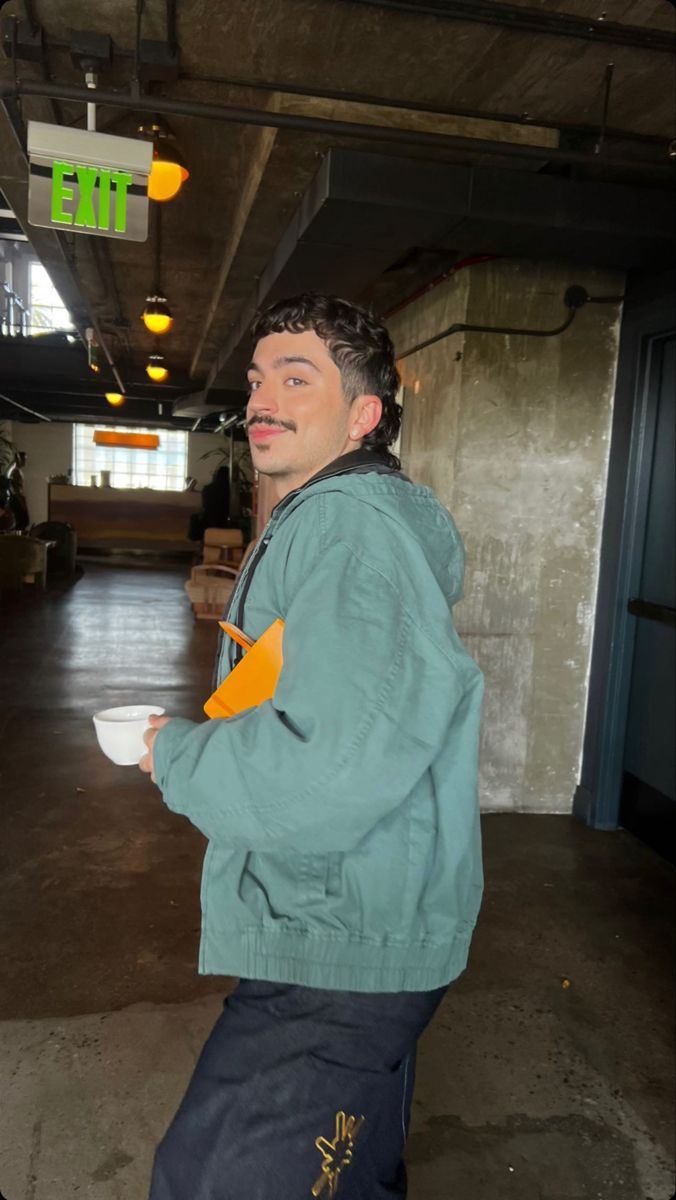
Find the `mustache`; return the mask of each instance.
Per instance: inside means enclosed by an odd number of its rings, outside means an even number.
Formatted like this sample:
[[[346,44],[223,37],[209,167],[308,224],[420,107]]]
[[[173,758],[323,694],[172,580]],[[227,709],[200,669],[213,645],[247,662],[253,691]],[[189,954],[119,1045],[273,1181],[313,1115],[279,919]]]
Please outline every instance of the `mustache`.
[[[297,431],[295,423],[286,421],[274,421],[273,419],[260,416],[253,416],[247,423],[247,431],[256,426],[264,426],[282,429],[293,432]]]

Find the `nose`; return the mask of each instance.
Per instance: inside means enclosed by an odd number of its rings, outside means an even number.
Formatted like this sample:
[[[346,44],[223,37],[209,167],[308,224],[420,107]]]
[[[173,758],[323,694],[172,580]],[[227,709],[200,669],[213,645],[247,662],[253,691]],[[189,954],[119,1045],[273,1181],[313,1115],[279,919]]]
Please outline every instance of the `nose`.
[[[252,392],[247,405],[247,419],[257,416],[276,416],[279,411],[279,407],[276,396],[276,390],[272,381],[262,381],[256,390]]]

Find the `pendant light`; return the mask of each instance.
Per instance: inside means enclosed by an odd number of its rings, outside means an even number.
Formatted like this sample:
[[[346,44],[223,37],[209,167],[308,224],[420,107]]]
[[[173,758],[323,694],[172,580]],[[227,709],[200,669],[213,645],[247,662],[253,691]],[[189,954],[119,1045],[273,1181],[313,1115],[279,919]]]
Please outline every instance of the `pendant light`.
[[[123,405],[125,401],[125,397],[124,394],[115,392],[105,392],[105,400],[113,407],[119,407]]]
[[[165,298],[158,294],[147,296],[142,318],[145,326],[154,335],[161,336],[169,331],[173,323],[173,316]]]
[[[156,118],[152,123],[140,126],[139,133],[153,141],[153,157],[148,186],[148,197],[157,202],[165,202],[174,198],[179,192],[184,183],[189,177],[189,172],[175,142],[175,138],[166,125]]]
[[[145,369],[148,376],[153,382],[160,383],[164,382],[169,376],[169,371],[165,365],[164,355],[154,353],[149,356],[149,359]]]
[[[148,331],[157,336],[161,336],[167,333],[173,324],[173,316],[167,302],[166,298],[162,293],[160,278],[162,250],[162,217],[161,210],[157,208],[155,216],[155,254],[154,273],[155,279],[154,286],[151,292],[146,298],[145,305],[141,318]]]

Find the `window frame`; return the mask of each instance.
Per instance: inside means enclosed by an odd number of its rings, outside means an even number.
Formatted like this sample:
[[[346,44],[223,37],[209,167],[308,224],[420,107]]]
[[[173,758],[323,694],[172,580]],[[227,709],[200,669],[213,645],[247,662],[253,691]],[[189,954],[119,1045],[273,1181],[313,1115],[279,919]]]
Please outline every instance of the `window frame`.
[[[31,333],[46,331],[72,331],[74,327],[70,313],[53,283],[47,270],[39,260],[30,260],[28,272],[29,328]],[[43,278],[37,282],[34,277],[39,271]],[[35,319],[40,314],[45,314],[46,320]],[[35,299],[42,291],[43,299]]]
[[[126,432],[159,434],[160,446],[153,450],[94,445],[94,430],[119,431],[120,426],[103,422],[73,423],[72,447],[73,483],[77,486],[91,486],[91,479],[94,475],[100,485],[102,471],[110,471],[110,486],[122,489],[135,489],[142,488],[159,491],[185,491],[188,472],[188,454],[189,448],[188,431],[146,426],[125,426]]]

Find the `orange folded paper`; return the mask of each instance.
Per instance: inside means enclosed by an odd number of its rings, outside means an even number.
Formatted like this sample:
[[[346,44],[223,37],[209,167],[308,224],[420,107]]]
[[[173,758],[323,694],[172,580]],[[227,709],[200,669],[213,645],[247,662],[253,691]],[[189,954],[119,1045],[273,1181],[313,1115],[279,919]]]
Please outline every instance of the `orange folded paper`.
[[[283,665],[282,646],[284,622],[278,618],[255,643],[234,626],[219,621],[221,628],[244,648],[244,656],[204,705],[204,712],[211,718],[227,718],[272,698]]]

